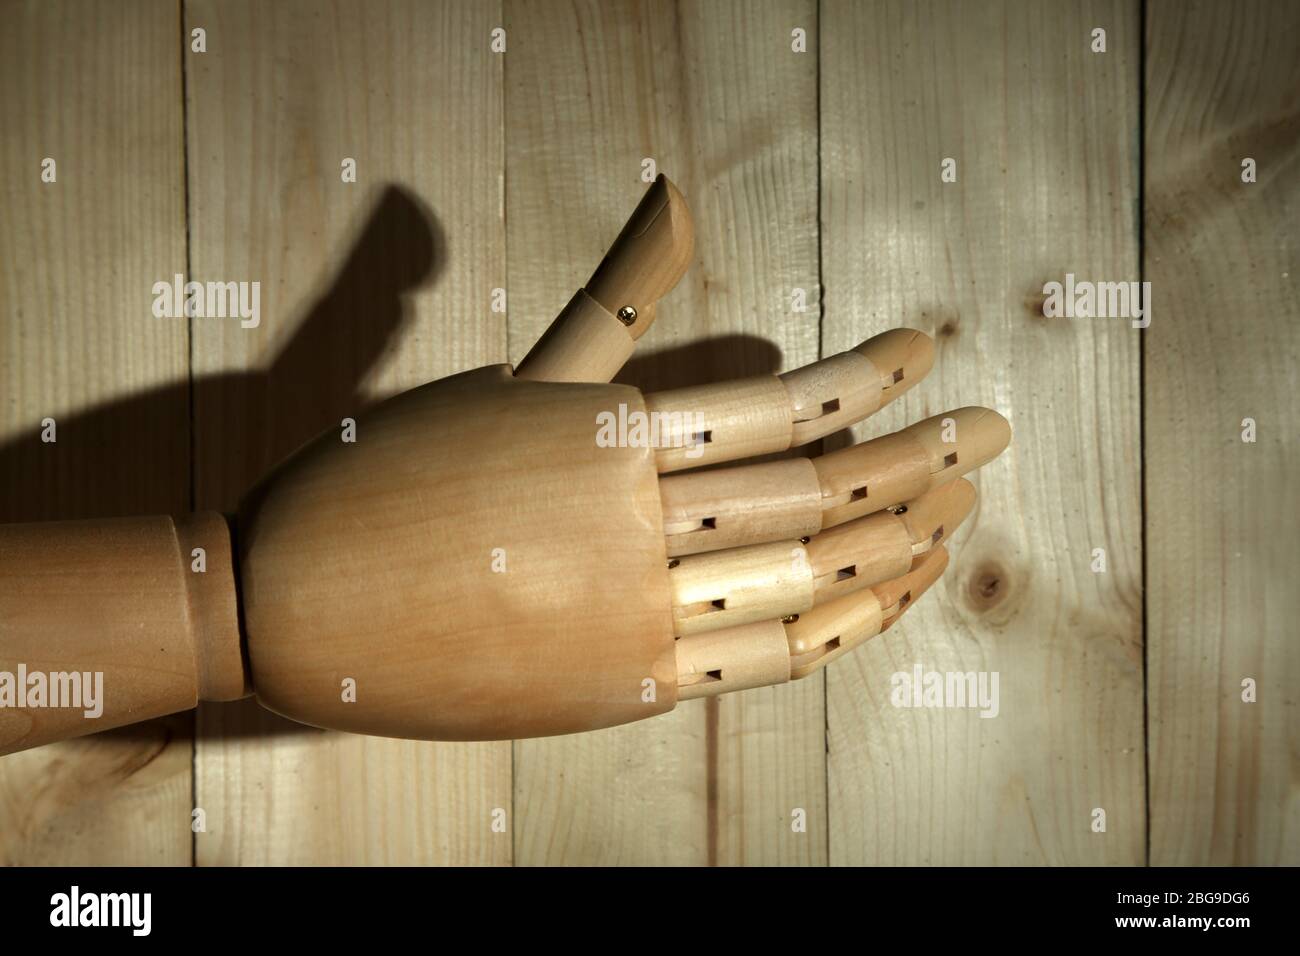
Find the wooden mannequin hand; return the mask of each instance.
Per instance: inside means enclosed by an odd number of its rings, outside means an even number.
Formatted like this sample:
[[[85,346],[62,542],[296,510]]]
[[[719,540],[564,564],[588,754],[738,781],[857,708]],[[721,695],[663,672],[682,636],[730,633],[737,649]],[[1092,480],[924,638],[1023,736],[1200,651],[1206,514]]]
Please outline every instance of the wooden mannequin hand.
[[[959,476],[999,454],[1010,440],[1009,425],[994,411],[968,407],[931,418],[901,432],[821,456],[689,471],[805,445],[859,421],[919,382],[933,362],[933,343],[921,332],[902,329],[880,334],[851,351],[782,375],[648,394],[609,383],[653,318],[654,303],[677,282],[691,258],[691,223],[680,194],[662,177],[650,190],[600,267],[517,369],[501,365],[455,376],[398,397],[359,420],[355,445],[327,436],[273,475],[240,515],[240,565],[252,682],[262,703],[296,720],[366,733],[444,739],[508,738],[574,732],[640,719],[672,709],[679,700],[803,677],[885,629],[942,574],[948,557],[942,543],[971,510],[975,489]],[[355,680],[355,700],[340,701],[339,687]]]
[[[948,558],[942,543],[972,508],[975,490],[960,476],[1002,452],[1011,437],[1007,422],[991,410],[963,407],[893,434],[816,457],[729,465],[814,442],[873,413],[920,381],[934,361],[931,339],[911,329],[887,331],[852,350],[785,374],[649,394],[610,381],[691,259],[691,225],[681,195],[661,176],[600,266],[519,367],[491,366],[443,379],[388,400],[358,418],[353,442],[332,431],[310,443],[264,479],[242,504],[231,534],[217,515],[0,527],[0,671],[37,658],[51,671],[104,672],[103,718],[97,723],[29,709],[0,709],[0,753],[254,692],[263,705],[297,721],[354,732],[429,739],[502,739],[584,731],[664,713],[684,699],[802,678],[890,626],[942,574]],[[207,557],[202,574],[188,560],[200,549]]]

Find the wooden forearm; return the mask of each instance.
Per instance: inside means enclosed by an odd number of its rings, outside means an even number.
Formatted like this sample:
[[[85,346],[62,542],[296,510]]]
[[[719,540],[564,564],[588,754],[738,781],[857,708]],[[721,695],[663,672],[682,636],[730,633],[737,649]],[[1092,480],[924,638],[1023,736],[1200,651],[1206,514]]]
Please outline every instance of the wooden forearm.
[[[198,513],[177,522],[166,516],[0,526],[0,755],[192,708],[199,699],[228,700],[247,695],[248,685],[241,653],[230,535],[226,520],[216,513]]]

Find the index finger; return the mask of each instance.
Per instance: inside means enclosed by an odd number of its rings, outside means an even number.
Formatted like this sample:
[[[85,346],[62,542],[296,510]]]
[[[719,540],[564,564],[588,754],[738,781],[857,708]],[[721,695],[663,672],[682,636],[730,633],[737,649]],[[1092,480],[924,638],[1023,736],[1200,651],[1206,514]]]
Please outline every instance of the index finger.
[[[934,364],[933,340],[920,331],[905,328],[886,331],[847,351],[785,373],[646,394],[645,406],[656,435],[656,464],[661,473],[781,451],[812,442],[864,419],[920,382]]]

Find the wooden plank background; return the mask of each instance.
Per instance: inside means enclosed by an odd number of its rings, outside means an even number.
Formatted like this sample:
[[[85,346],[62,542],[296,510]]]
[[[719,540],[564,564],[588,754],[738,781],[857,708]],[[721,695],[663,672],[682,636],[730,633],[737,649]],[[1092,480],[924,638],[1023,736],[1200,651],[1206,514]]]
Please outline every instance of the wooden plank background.
[[[185,224],[180,28],[176,6],[141,0],[106,6],[89,0],[57,0],[0,6],[0,263],[0,520],[7,522],[181,511],[189,507],[190,463],[187,330],[183,321],[160,322],[151,313],[153,283],[185,270]],[[185,864],[191,860],[190,826],[193,716],[184,715],[14,755],[0,761],[0,864]],[[57,442],[40,442],[41,421],[55,419]],[[54,159],[56,182],[41,181],[42,161]]]
[[[1066,276],[1137,279],[1138,10],[1128,3],[974,5],[966,3],[834,2],[823,6],[822,120],[825,352],[839,351],[892,324],[927,330],[937,342],[936,368],[928,380],[860,431],[867,438],[961,405],[986,405],[1006,415],[1016,436],[1008,453],[978,472],[979,506],[950,546],[953,564],[940,585],[942,599],[921,601],[896,639],[877,641],[828,673],[832,862],[914,864],[1018,863],[1139,863],[1144,858],[1140,538],[1138,333],[1122,320],[1044,319],[1041,308],[1043,283]],[[972,711],[902,709],[890,705],[890,675],[924,670],[998,672],[1001,713],[989,720]],[[1089,52],[1091,27],[1108,29],[1107,54]],[[1108,573],[1090,572],[1094,547],[1107,548]],[[1107,833],[1091,832],[1091,811],[1106,810]],[[941,182],[941,162],[956,160],[957,182]]]
[[[1158,0],[1149,8],[1147,30],[1145,269],[1160,307],[1146,340],[1146,467],[1151,804],[1151,862],[1156,865],[1295,864],[1300,861],[1300,793],[1295,758],[1300,751],[1300,641],[1296,632],[1300,617],[1300,500],[1292,480],[1300,463],[1300,234],[1300,126],[1296,119],[1300,74],[1296,48],[1300,6],[1282,1],[1184,5]],[[1257,182],[1241,181],[1245,157],[1257,163]],[[1246,418],[1256,422],[1256,442],[1241,440]],[[1256,702],[1242,701],[1245,679],[1256,682]]]
[[[571,738],[469,745],[387,741],[298,728],[244,702],[9,757],[0,763],[0,862],[550,864],[1300,863],[1300,809],[1290,758],[1296,749],[1298,506],[1284,483],[1297,464],[1296,165],[1296,8],[1282,0],[1241,4],[904,0],[311,2],[62,0],[0,4],[0,191],[0,490],[0,521],[230,506],[275,458],[381,396],[469,367],[520,357],[594,266],[643,190],[647,159],[682,186],[697,221],[696,260],[620,380],[651,389],[792,368],[903,323],[935,335],[939,356],[930,380],[854,434],[866,438],[951,407],[985,403],[1012,420],[1014,447],[977,477],[981,503],[952,543],[953,567],[901,626],[813,680],[685,705],[657,720]],[[261,281],[261,325],[153,319],[151,284],[179,272],[197,280]],[[1153,282],[1153,325],[1141,335],[1122,319],[1044,319],[1042,285],[1069,272],[1096,280]],[[890,674],[923,668],[1000,673],[1000,716],[890,707]],[[43,417],[57,418],[59,443],[38,441]],[[40,182],[43,157],[58,160],[58,183]],[[1258,160],[1258,183],[1240,182],[1244,156]],[[1258,702],[1241,702],[1242,678],[1256,679]],[[1239,440],[1245,417],[1257,421],[1257,443]],[[206,832],[190,834],[192,808],[204,809]],[[943,159],[957,160],[957,182],[940,181]],[[206,30],[207,52],[188,49],[193,29]],[[1106,53],[1089,49],[1096,27],[1107,31]],[[493,312],[493,289],[507,290],[507,313]]]

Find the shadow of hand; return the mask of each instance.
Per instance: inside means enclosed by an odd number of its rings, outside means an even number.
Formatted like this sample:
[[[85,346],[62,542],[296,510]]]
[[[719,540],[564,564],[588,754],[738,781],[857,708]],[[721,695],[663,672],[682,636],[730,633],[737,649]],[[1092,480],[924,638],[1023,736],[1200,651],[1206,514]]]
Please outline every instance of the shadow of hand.
[[[196,376],[125,396],[57,420],[57,442],[42,442],[38,424],[0,446],[0,523],[185,512],[193,508],[233,509],[246,489],[280,459],[345,416],[355,416],[366,404],[360,385],[410,318],[407,293],[437,278],[445,263],[445,243],[435,216],[419,198],[395,185],[384,187],[348,255],[326,289],[312,299],[292,335],[264,369]],[[157,742],[162,732],[152,723],[115,730],[102,738]],[[260,726],[313,732],[308,728],[268,715],[253,720]],[[250,700],[224,705],[205,705],[234,717],[257,706]]]

